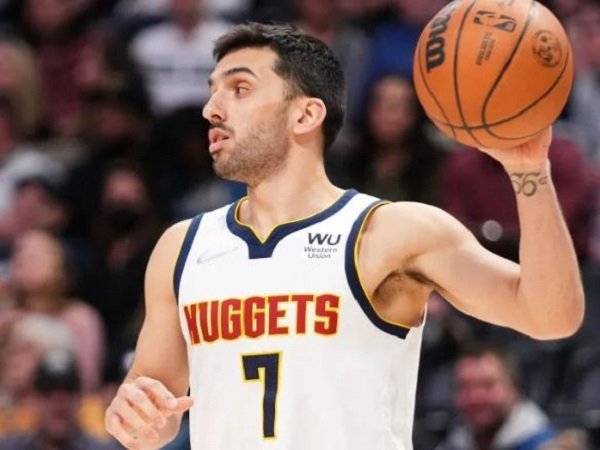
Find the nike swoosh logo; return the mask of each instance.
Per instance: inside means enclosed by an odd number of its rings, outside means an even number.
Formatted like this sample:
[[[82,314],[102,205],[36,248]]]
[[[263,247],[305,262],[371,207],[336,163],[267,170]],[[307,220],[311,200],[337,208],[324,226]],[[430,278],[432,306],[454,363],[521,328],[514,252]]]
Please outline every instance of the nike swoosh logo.
[[[239,250],[239,247],[234,247],[215,253],[211,253],[201,254],[196,260],[197,264],[205,264],[209,262]]]

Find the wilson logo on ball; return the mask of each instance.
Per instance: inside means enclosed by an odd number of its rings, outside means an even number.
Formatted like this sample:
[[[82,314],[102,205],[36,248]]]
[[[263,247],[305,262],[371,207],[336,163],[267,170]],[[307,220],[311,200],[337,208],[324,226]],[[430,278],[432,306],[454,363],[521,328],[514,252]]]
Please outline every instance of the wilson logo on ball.
[[[447,30],[451,16],[457,6],[456,4],[450,4],[443,13],[434,19],[430,27],[430,31],[426,45],[426,67],[428,72],[444,63],[445,59],[445,40],[443,35]]]

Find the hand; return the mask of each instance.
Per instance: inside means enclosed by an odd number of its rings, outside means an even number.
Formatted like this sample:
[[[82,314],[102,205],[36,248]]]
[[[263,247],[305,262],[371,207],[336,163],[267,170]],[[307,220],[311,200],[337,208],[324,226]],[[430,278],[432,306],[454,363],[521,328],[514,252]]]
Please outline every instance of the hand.
[[[159,447],[164,436],[160,434],[165,428],[170,417],[181,414],[192,406],[193,400],[187,396],[177,398],[159,381],[146,377],[140,377],[131,382],[126,382],[122,384],[106,412],[105,419],[106,430],[119,441],[122,445],[131,450],[139,450]]]
[[[530,140],[516,147],[507,149],[494,149],[480,148],[481,151],[489,155],[501,163],[508,172],[529,170],[540,171],[545,169],[547,164],[549,147],[552,140],[552,128],[548,127]]]

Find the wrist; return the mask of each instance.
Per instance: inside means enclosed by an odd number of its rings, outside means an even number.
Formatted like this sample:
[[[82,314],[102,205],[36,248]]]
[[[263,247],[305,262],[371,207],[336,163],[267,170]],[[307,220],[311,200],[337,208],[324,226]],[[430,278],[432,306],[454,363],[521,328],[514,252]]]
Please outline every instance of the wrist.
[[[511,164],[503,165],[504,169],[509,175],[509,176],[515,173],[536,173],[543,174],[549,176],[550,174],[550,159],[546,159],[540,162],[532,163]]]
[[[551,182],[549,163],[542,167],[523,167],[507,169],[508,174],[514,191],[517,196],[532,197],[536,195],[540,191],[550,186]]]

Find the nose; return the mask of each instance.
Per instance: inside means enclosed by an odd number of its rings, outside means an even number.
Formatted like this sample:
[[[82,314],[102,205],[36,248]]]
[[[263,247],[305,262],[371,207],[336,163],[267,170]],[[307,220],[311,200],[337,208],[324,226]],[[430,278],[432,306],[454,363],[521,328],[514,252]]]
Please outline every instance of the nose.
[[[217,93],[213,93],[208,100],[205,105],[203,109],[203,117],[209,121],[212,124],[224,122],[226,118],[225,115],[223,106],[220,101]]]

